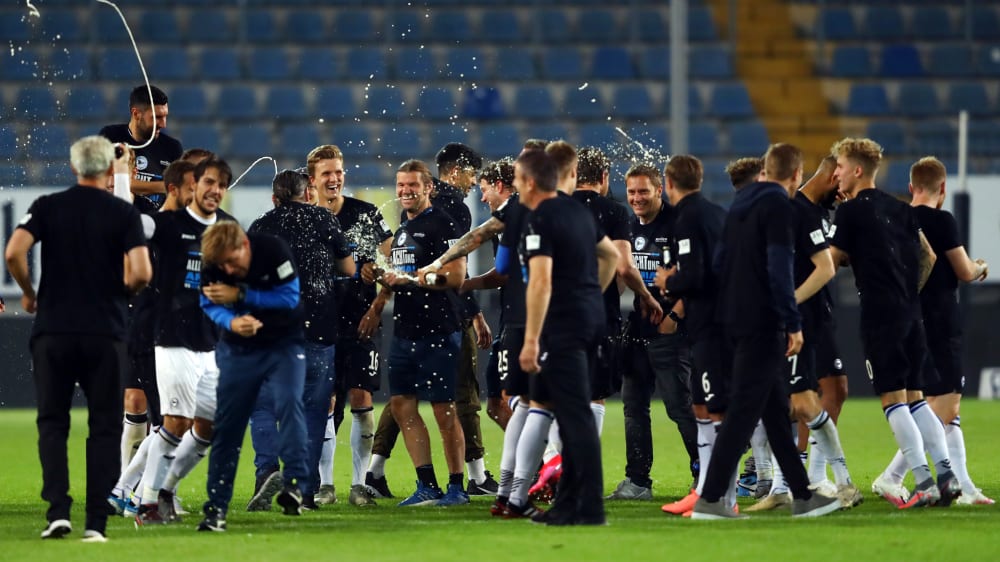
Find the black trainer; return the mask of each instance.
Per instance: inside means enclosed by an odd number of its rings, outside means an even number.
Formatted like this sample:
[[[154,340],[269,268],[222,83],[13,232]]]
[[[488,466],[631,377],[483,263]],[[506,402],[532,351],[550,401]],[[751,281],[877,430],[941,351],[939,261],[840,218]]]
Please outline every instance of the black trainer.
[[[390,498],[394,498],[393,494],[389,490],[385,476],[377,478],[374,477],[372,472],[366,472],[365,484],[371,488],[375,493],[375,497],[381,499]]]
[[[488,495],[495,496],[500,486],[489,471],[485,471],[486,479],[481,483],[476,483],[471,480],[469,482],[467,492],[469,496],[484,496]]]
[[[958,480],[952,472],[948,471],[938,477],[937,485],[940,493],[940,499],[932,505],[942,507],[949,507],[953,501],[962,494],[961,486]]]
[[[181,517],[176,513],[174,499],[174,494],[166,490],[161,489],[158,494],[157,510],[163,523],[168,524],[177,523],[182,521]]]
[[[284,515],[296,516],[301,515],[303,503],[302,495],[297,487],[290,485],[286,485],[282,491],[276,498],[277,503],[283,508]]]
[[[61,538],[72,532],[72,529],[70,521],[66,519],[58,519],[48,523],[47,527],[42,531],[41,536],[42,539],[56,539]]]
[[[205,508],[205,516],[198,526],[196,531],[203,532],[224,532],[226,529],[225,513],[217,510],[216,508],[209,506]]]

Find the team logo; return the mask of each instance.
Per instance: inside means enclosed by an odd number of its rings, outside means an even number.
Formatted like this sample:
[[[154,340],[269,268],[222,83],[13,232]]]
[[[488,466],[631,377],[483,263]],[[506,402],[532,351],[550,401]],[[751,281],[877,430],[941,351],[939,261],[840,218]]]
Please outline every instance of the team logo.
[[[401,231],[399,234],[397,241],[397,245],[401,245],[405,244],[406,240],[407,237],[406,232]]]
[[[832,237],[832,236],[831,230],[830,232],[831,226],[829,222],[825,217],[821,221],[821,226],[823,231],[828,237]]]
[[[634,243],[636,251],[641,251],[645,248],[647,244],[647,240],[642,236],[636,238]]]
[[[838,371],[839,371],[843,369],[843,363],[841,359],[837,357],[834,361],[834,369]]]
[[[136,166],[137,170],[145,170],[148,165],[148,161],[145,156],[139,155],[136,159]]]
[[[177,408],[179,405],[179,399],[175,397],[173,398],[171,398],[170,403],[173,408]]]

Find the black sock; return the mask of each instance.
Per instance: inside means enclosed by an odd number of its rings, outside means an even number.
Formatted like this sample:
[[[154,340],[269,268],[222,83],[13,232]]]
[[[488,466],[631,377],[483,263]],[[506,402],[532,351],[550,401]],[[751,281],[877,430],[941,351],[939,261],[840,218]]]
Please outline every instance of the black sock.
[[[449,485],[456,485],[459,487],[463,487],[464,477],[464,473],[459,473],[455,474],[449,474]]]
[[[417,476],[419,481],[425,485],[433,489],[440,489],[434,471],[432,463],[422,466],[416,467]]]

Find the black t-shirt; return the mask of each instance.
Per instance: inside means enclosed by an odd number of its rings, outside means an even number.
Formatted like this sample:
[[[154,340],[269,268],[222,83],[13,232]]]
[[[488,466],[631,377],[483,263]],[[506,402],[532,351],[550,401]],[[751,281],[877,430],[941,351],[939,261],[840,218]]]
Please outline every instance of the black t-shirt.
[[[124,283],[124,255],[135,247],[146,245],[139,212],[134,206],[98,188],[74,186],[65,191],[40,197],[34,201],[18,227],[27,230],[41,246],[41,278],[37,294],[38,307],[33,326],[33,336],[60,334],[85,334],[107,336],[124,341],[126,337],[128,295]]]
[[[247,232],[269,234],[281,238],[289,245],[298,267],[300,282],[300,294],[305,312],[305,337],[307,341],[334,346],[337,337],[339,317],[334,284],[336,273],[336,262],[351,255],[346,239],[335,216],[328,209],[297,202],[288,202],[269,211],[255,221]]]
[[[442,181],[437,178],[433,178],[433,190],[431,198],[432,205],[447,214],[453,219],[459,236],[463,235],[471,229],[471,213],[464,201],[465,193],[458,187]],[[460,316],[464,319],[470,319],[481,311],[473,292],[469,292],[459,296],[457,303]],[[406,221],[405,211],[401,216],[400,222]]]
[[[411,285],[396,288],[393,318],[395,335],[404,339],[419,340],[430,336],[454,333],[461,329],[457,305],[457,293],[453,290],[431,290]],[[430,207],[414,218],[404,221],[396,232],[391,251],[391,264],[394,269],[412,275],[420,268],[429,264],[448,249],[460,235],[452,218],[443,211],[434,207]]]
[[[830,225],[826,210],[810,201],[808,197],[798,191],[792,202],[792,206],[797,216],[797,220],[794,233],[795,254],[794,269],[794,279],[796,288],[802,285],[815,268],[811,258],[815,254],[829,248]],[[803,318],[803,328],[809,330],[818,327],[832,318],[832,300],[828,285],[824,287],[809,299],[798,306]]]
[[[531,258],[545,255],[552,259],[551,297],[541,335],[571,332],[588,339],[603,332],[606,322],[598,276],[596,245],[603,237],[589,210],[571,197],[557,196],[543,201],[528,216],[521,241],[520,254],[523,265],[528,272]]]
[[[129,317],[128,344],[130,353],[140,351],[152,351],[153,347],[156,328],[156,293],[154,280],[148,287],[130,299],[129,306]],[[145,196],[135,196],[133,202],[134,206],[141,214],[152,217],[158,212],[155,204]],[[154,249],[150,247],[150,260],[155,264],[156,258]],[[157,271],[154,267],[154,277]]]
[[[571,195],[574,199],[585,205],[591,212],[596,222],[612,242],[616,240],[630,241],[631,237],[630,226],[631,219],[629,211],[623,206],[595,191],[578,189]],[[609,324],[620,324],[621,318],[620,294],[618,290],[617,282],[612,282],[603,293],[606,319]]]
[[[669,268],[674,264],[671,248],[674,243],[674,230],[675,210],[666,203],[662,203],[661,209],[652,221],[643,225],[636,216],[632,216],[632,229],[631,248],[634,262],[641,275],[646,286],[654,296],[660,295],[660,290],[654,284],[655,275],[660,267]],[[656,325],[641,317],[639,300],[637,296],[634,300],[634,308],[631,317],[631,328],[633,336],[645,338],[652,337],[657,333]],[[660,299],[665,311],[671,309],[673,304]]]
[[[178,140],[161,131],[156,138],[149,146],[136,150],[136,171],[134,179],[142,181],[162,181],[165,169],[183,154],[183,147]],[[140,145],[145,143],[133,138],[128,128],[128,124],[106,125],[100,130],[99,134],[114,143],[126,143],[130,145]],[[157,207],[162,206],[166,196],[165,192],[148,196]]]
[[[376,261],[381,243],[393,236],[392,230],[388,226],[378,208],[370,203],[350,197],[345,197],[340,211],[336,216],[346,237],[349,249],[353,252],[356,269],[355,275],[350,277],[337,277],[335,287],[340,320],[338,332],[339,337],[356,337],[358,325],[374,300],[377,292],[375,284],[365,284],[360,277],[362,265]]]
[[[156,313],[158,324],[154,341],[156,346],[167,347],[181,347],[195,351],[213,351],[218,338],[218,329],[205,314],[200,306],[202,264],[201,259],[201,237],[207,227],[219,220],[235,220],[230,215],[217,210],[215,220],[207,221],[196,216],[187,207],[174,211],[161,212],[154,216],[155,228],[150,244],[155,250],[157,260],[153,268],[157,271],[154,279],[157,302]]]
[[[520,204],[518,195],[514,194],[499,208],[493,213],[494,217],[504,223],[504,229],[500,236],[499,245],[504,247],[508,260],[514,260],[507,264],[507,281],[501,289],[501,314],[502,322],[505,326],[518,327],[523,327],[526,320],[524,274],[518,259],[518,250],[526,219],[529,213],[527,208]]]
[[[953,296],[958,287],[958,279],[946,255],[947,252],[962,246],[957,223],[953,215],[947,211],[936,209],[922,205],[913,208],[920,227],[937,257],[935,264],[921,293],[922,297],[930,297],[944,294]]]
[[[840,205],[835,216],[834,235],[830,244],[848,254],[861,301],[862,321],[870,325],[884,322],[887,318],[902,320],[919,317],[919,297],[918,293],[920,248],[919,235],[920,230],[912,207],[879,189],[865,189],[854,198]]]
[[[284,240],[275,236],[257,233],[249,233],[251,261],[246,277],[241,279],[230,276],[216,266],[205,266],[202,271],[201,286],[219,282],[229,285],[245,284],[248,295],[246,300],[224,307],[211,304],[202,296],[201,303],[218,323],[225,325],[221,339],[230,344],[255,348],[268,347],[283,340],[303,338],[304,305],[300,296],[300,279],[292,251]],[[229,331],[230,320],[249,313],[263,324],[254,336],[247,338]],[[221,308],[225,312],[220,316],[213,315]]]

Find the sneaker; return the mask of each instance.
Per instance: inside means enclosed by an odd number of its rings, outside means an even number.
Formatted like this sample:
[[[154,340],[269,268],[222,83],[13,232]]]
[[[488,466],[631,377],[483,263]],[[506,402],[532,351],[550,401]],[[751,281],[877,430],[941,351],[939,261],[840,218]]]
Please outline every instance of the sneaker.
[[[174,512],[179,516],[183,516],[191,514],[183,507],[181,498],[175,494],[173,500]]]
[[[160,525],[168,523],[166,522],[161,515],[158,503],[154,504],[144,504],[139,507],[138,513],[135,517],[134,520],[136,528],[147,525]]]
[[[485,471],[486,479],[481,483],[476,483],[470,479],[466,493],[470,496],[476,496],[495,495],[499,489],[499,485],[492,475],[489,471]]]
[[[810,498],[806,500],[802,499],[793,499],[791,507],[792,517],[817,517],[825,515],[841,509],[841,501],[838,497],[825,495],[817,491],[812,493]]]
[[[47,527],[41,532],[41,539],[56,539],[61,538],[72,532],[72,529],[70,521],[63,519],[58,519],[48,523]]]
[[[283,478],[280,471],[274,471],[259,480],[254,495],[248,503],[246,509],[248,511],[270,511],[272,507],[272,500],[275,495],[283,489]]]
[[[553,502],[555,494],[555,490],[549,482],[543,482],[534,484],[529,490],[529,500],[533,502],[540,503],[550,504]]]
[[[87,543],[106,543],[108,539],[106,537],[104,533],[90,529],[86,529],[80,542]]]
[[[330,484],[328,485],[321,485],[319,491],[314,497],[315,503],[321,505],[330,505],[338,503],[334,484]],[[353,486],[352,488],[352,494],[353,492]]]
[[[375,506],[377,505],[374,499],[374,492],[368,487],[364,485],[352,485],[350,490],[349,499],[349,504],[360,507]]]
[[[503,519],[518,519],[529,518],[536,522],[546,522],[544,517],[542,515],[545,511],[536,508],[530,501],[522,507],[515,504],[509,503],[506,510],[503,515]]]
[[[772,510],[780,508],[786,508],[793,503],[789,493],[780,492],[769,495],[752,505],[746,508],[746,512],[759,512]]]
[[[941,495],[939,490],[932,480],[928,479],[916,487],[906,502],[896,505],[900,509],[906,509],[934,505],[941,500]]]
[[[491,516],[496,517],[501,517],[505,515],[508,505],[508,497],[497,497],[493,503],[490,508],[490,512]]]
[[[737,482],[737,493],[738,497],[755,497],[758,480],[755,472],[747,474],[740,477]]]
[[[995,501],[983,494],[981,489],[976,488],[973,493],[967,493],[963,491],[962,495],[958,497],[955,503],[959,505],[994,505]]]
[[[417,487],[414,493],[397,505],[401,507],[416,506],[437,505],[445,494],[439,489],[424,485],[421,481],[416,482]]]
[[[371,488],[375,493],[375,497],[381,499],[387,499],[394,498],[393,494],[389,490],[385,476],[375,478],[371,472],[366,472],[365,485]]]
[[[754,499],[761,499],[769,495],[773,485],[773,480],[769,479],[761,479],[756,482],[754,493]]]
[[[120,497],[114,494],[109,494],[106,499],[107,503],[111,506],[114,511],[115,515],[122,516],[126,509],[127,505],[131,503],[129,499]]]
[[[464,490],[462,488],[461,484],[448,484],[446,493],[439,499],[437,506],[446,507],[468,504],[470,503],[469,494]]]
[[[303,507],[303,497],[300,491],[296,486],[285,485],[281,493],[277,495],[276,500],[279,505],[283,508],[283,515],[296,516],[301,515]]]
[[[747,515],[741,514],[736,510],[731,509],[721,500],[713,502],[709,502],[699,497],[695,504],[691,514],[691,519],[696,520],[721,520],[748,519]]]
[[[158,494],[157,510],[163,523],[169,524],[181,522],[181,518],[177,513],[175,509],[175,499],[174,494],[166,490],[161,489]]]
[[[837,488],[836,495],[841,503],[842,508],[847,509],[857,506],[864,502],[864,497],[858,488],[852,483],[838,485]]]
[[[125,505],[122,515],[124,518],[129,519],[133,518],[138,515],[139,510],[139,506],[130,500],[128,500]]]
[[[694,506],[699,499],[699,495],[692,489],[688,495],[678,501],[663,505],[661,509],[663,512],[676,515],[682,515],[687,512],[693,510]]]
[[[202,532],[225,532],[227,527],[224,513],[212,511],[212,512],[206,515],[197,527],[197,531]]]
[[[950,471],[938,477],[938,481],[937,485],[940,495],[940,499],[933,505],[941,507],[949,507],[954,500],[961,496],[962,492],[960,484],[957,479],[951,471]]]
[[[630,478],[626,478],[620,482],[614,491],[604,498],[608,500],[652,500],[653,497],[651,488],[638,485],[633,483]]]
[[[894,505],[898,506],[906,503],[909,498],[909,491],[900,483],[892,483],[885,478],[881,473],[873,482],[871,488],[873,493],[882,497]]]

